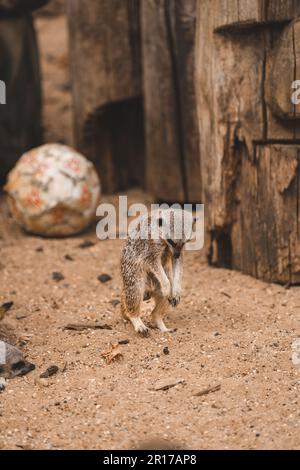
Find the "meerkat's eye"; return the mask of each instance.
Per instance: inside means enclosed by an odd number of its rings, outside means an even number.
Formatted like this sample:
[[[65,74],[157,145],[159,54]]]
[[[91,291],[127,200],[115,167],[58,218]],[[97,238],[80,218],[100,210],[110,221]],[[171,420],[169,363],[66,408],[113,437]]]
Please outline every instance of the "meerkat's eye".
[[[176,243],[171,239],[167,239],[167,241],[174,249],[176,247]]]

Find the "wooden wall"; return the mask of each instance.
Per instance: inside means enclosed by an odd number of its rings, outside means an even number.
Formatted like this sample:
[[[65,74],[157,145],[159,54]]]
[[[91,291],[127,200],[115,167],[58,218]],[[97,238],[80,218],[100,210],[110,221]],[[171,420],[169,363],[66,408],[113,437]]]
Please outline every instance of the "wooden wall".
[[[299,77],[300,49],[300,1],[289,0],[68,0],[76,136],[78,147],[94,161],[100,172],[104,189],[108,192],[123,190],[133,185],[142,185],[160,201],[205,202],[209,249],[208,258],[212,264],[237,269],[262,279],[284,283],[300,283],[299,219],[300,177],[300,108],[291,102],[292,82]]]
[[[27,150],[40,144],[42,140],[40,75],[38,57],[38,51],[35,33],[32,20],[28,13],[46,3],[46,0],[8,0],[4,1],[0,0],[0,80],[4,81],[6,86],[6,105],[0,105],[0,185],[4,184],[7,173],[15,164],[21,155]]]
[[[300,283],[300,236],[299,189],[300,167],[299,162],[300,140],[299,107],[291,103],[292,81],[299,77],[300,21],[296,18],[300,13],[300,2],[271,0],[267,2],[255,0],[200,0],[198,4],[196,71],[198,113],[201,139],[200,145],[203,191],[210,242],[210,261],[215,264],[235,268],[268,281],[276,281],[284,283]]]
[[[194,72],[195,68],[196,0],[68,0],[68,8],[75,116],[75,129],[78,147],[94,161],[99,170],[105,191],[111,192],[138,184],[150,191],[160,200],[173,201],[199,201],[201,197],[201,184],[198,125],[196,111]]]

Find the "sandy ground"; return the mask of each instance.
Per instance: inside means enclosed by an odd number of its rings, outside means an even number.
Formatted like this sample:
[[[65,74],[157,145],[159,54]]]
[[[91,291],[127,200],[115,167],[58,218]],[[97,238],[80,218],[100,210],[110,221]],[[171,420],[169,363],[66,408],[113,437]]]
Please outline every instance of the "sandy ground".
[[[14,305],[0,327],[23,343],[26,356],[38,366],[29,376],[10,381],[4,393],[0,395],[0,449],[125,449],[137,447],[217,448],[266,449],[289,448],[300,449],[300,409],[299,405],[300,371],[292,362],[292,343],[300,334],[300,288],[286,289],[280,286],[266,284],[237,273],[208,267],[202,254],[186,253],[182,303],[168,318],[167,325],[178,329],[174,334],[165,336],[153,330],[150,338],[140,338],[121,320],[119,308],[110,302],[120,297],[119,259],[122,241],[97,242],[94,228],[83,236],[64,240],[47,240],[23,235],[10,219],[2,197],[0,205],[0,304],[13,301]],[[43,85],[45,101],[44,122],[46,141],[72,142],[70,82],[68,65],[66,21],[64,17],[38,17],[37,24],[42,57]],[[100,354],[112,344],[129,339],[129,344],[120,346],[124,359],[108,365]],[[112,330],[65,331],[64,327],[69,323],[97,322],[111,325]],[[153,391],[158,380],[185,381],[167,391]],[[57,365],[60,371],[49,379],[40,382],[39,375],[52,365]],[[193,396],[198,392],[221,385],[219,390],[203,396]],[[95,245],[87,249],[78,248],[84,239],[95,240]],[[104,273],[113,277],[107,284],[101,284],[97,278]],[[61,272],[65,279],[58,283],[52,279],[52,272]],[[151,304],[145,304],[146,321],[151,308]],[[72,256],[73,261],[67,260],[66,255]],[[169,354],[163,352],[168,346]]]
[[[166,336],[153,329],[150,338],[140,338],[121,320],[119,306],[112,306],[111,301],[120,297],[119,259],[122,241],[96,242],[93,228],[84,236],[63,240],[47,240],[23,235],[8,217],[3,200],[1,206],[0,237],[1,260],[0,273],[0,303],[13,301],[14,305],[2,326],[11,329],[25,344],[24,350],[28,358],[36,364],[37,369],[26,377],[10,381],[0,400],[0,447],[6,449],[22,448],[27,449],[125,449],[150,445],[150,441],[163,442],[154,446],[202,449],[223,448],[257,449],[300,448],[300,410],[299,406],[300,370],[291,362],[292,343],[300,334],[300,289],[266,284],[235,272],[207,267],[202,254],[186,253],[182,303],[168,318],[167,325],[178,329],[175,333]],[[111,344],[128,339],[128,344],[120,346],[124,359],[108,365],[101,355]],[[66,324],[96,322],[110,325],[112,330],[65,331]],[[154,391],[155,384],[161,379],[185,381],[168,391]],[[57,365],[60,371],[44,383],[39,380],[39,375],[52,365]],[[219,385],[221,390],[199,397],[193,394]],[[86,250],[78,247],[85,238],[97,243]],[[101,284],[97,278],[104,273],[113,277],[107,284]],[[61,272],[65,279],[56,283],[52,278],[52,272]],[[149,319],[150,304],[145,304],[145,320]],[[74,261],[66,260],[64,255],[70,255]],[[168,356],[162,351],[169,347]]]

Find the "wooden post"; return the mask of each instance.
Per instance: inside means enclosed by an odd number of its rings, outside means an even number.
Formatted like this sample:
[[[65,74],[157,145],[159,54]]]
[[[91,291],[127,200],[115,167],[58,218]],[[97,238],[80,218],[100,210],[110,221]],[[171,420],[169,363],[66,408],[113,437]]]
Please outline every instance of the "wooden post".
[[[196,0],[148,0],[142,3],[143,76],[144,80],[146,140],[147,157],[146,168],[146,180],[147,188],[153,192],[159,200],[179,202],[200,201],[201,197],[201,182],[198,127],[197,123],[194,81],[196,18]]]
[[[93,161],[99,170],[105,192],[113,192],[137,184],[143,184],[144,175],[142,86],[141,81],[139,0],[67,0],[67,10],[69,18],[75,125],[75,134],[78,148]]]
[[[300,169],[299,160],[299,106],[295,106],[291,100],[293,79],[299,75],[300,25],[299,20],[292,21],[300,14],[300,4],[291,0],[283,1],[236,0],[216,1],[201,0],[198,5],[197,63],[196,72],[198,112],[200,129],[201,168],[203,183],[203,198],[206,205],[207,222],[210,240],[210,261],[221,266],[232,267],[266,280],[284,283],[300,283],[299,214],[300,193],[299,188]]]
[[[0,105],[0,184],[4,183],[7,172],[11,169],[22,154],[27,150],[40,144],[42,139],[41,126],[41,96],[38,51],[35,33],[31,17],[22,15],[47,2],[43,0],[20,0],[3,2],[0,0],[0,53],[1,57],[0,66],[0,79],[6,84],[6,105]]]

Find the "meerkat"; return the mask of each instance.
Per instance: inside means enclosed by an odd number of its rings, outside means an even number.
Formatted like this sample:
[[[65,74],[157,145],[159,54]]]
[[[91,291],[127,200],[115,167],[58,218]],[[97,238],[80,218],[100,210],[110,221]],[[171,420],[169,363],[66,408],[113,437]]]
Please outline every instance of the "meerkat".
[[[137,220],[136,229],[129,233],[128,238],[123,249],[121,259],[121,272],[123,283],[123,289],[121,299],[121,313],[126,320],[130,320],[136,332],[146,336],[150,331],[141,319],[141,305],[143,301],[153,298],[155,302],[155,306],[152,312],[152,319],[157,328],[163,333],[170,332],[163,321],[170,305],[174,308],[179,305],[181,298],[181,285],[184,245],[191,239],[195,220],[191,213],[180,209],[160,209],[155,211],[149,216],[143,216]],[[156,237],[150,237],[154,233]]]
[[[4,379],[11,379],[18,376],[23,376],[35,369],[35,365],[25,360],[23,355],[21,351],[16,347],[3,341],[0,341],[0,377]]]

